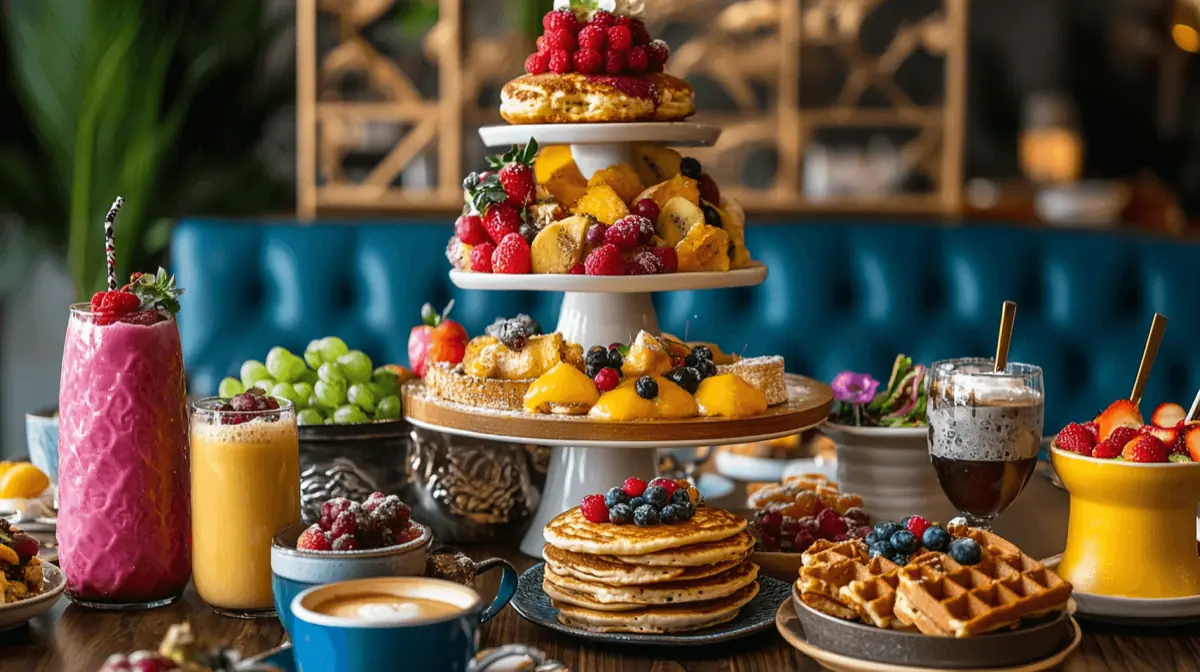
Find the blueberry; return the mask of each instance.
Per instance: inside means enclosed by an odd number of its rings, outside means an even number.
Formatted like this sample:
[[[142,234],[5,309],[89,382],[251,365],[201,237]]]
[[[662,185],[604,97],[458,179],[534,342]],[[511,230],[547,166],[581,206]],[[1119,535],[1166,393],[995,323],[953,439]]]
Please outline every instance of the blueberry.
[[[713,357],[713,353],[709,347],[702,345],[697,345],[691,350],[691,354],[695,355],[696,359],[712,361]]]
[[[902,529],[893,533],[889,538],[889,543],[898,553],[907,554],[914,552],[919,546],[919,541],[913,533],[904,529]]]
[[[660,522],[658,511],[653,507],[649,505],[645,505],[634,510],[633,518],[636,525],[640,527],[644,527],[656,525]]]
[[[664,524],[677,524],[686,520],[680,506],[673,504],[669,504],[662,509],[660,516],[660,521]]]
[[[889,559],[898,565],[903,566],[909,564],[910,556],[902,554],[896,554]]]
[[[886,521],[877,524],[874,529],[877,535],[880,540],[889,540],[894,533],[903,529],[900,525],[894,522]]]
[[[643,497],[639,496],[631,499],[628,504],[632,510],[636,511],[639,508],[647,504],[647,502]]]
[[[683,515],[683,520],[690,520],[695,514],[695,507],[689,502],[681,504],[673,504],[680,509]]]
[[[865,543],[869,546],[881,540],[879,536],[872,528],[872,531],[868,533],[864,539],[864,543]]]
[[[902,518],[900,522],[900,526],[907,529],[909,522],[913,516],[910,515]]]
[[[894,549],[887,542],[877,541],[869,545],[869,557],[873,558],[877,556],[882,556],[886,558],[892,557],[895,553]]]
[[[701,380],[699,371],[691,367],[682,367],[671,370],[666,376],[667,378],[691,394],[695,394]]]
[[[628,524],[634,520],[634,511],[628,504],[620,503],[609,508],[609,518],[611,523],[616,524]]]
[[[982,550],[978,543],[973,539],[964,537],[956,539],[949,545],[949,554],[958,563],[964,565],[974,565],[980,562],[982,558]]]
[[[624,358],[620,351],[614,348],[609,350],[607,355],[608,359],[608,366],[620,370],[623,364]]]
[[[668,494],[666,489],[661,486],[655,485],[647,487],[643,493],[642,498],[650,505],[657,509],[662,509],[668,503]]]
[[[630,500],[629,496],[619,487],[613,487],[605,494],[605,504],[610,510],[615,506],[619,504],[628,504]]]
[[[684,176],[694,180],[699,180],[703,171],[702,166],[699,161],[691,157],[687,157],[682,160],[680,166],[680,171]]]
[[[635,382],[635,389],[637,393],[641,398],[649,400],[655,399],[659,395],[658,383],[650,376],[642,376]]]
[[[684,504],[691,504],[690,498],[686,489],[682,488],[678,488],[671,496],[670,501],[673,504],[683,505]]]
[[[948,531],[943,527],[939,525],[932,525],[925,530],[922,536],[922,543],[929,551],[946,552],[951,544],[952,538]]]

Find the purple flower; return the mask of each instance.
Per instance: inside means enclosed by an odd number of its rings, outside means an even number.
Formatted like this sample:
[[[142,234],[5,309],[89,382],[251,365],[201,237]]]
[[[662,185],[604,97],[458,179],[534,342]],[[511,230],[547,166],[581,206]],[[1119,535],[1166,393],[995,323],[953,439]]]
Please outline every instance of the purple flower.
[[[834,378],[831,385],[836,399],[841,402],[858,405],[871,403],[881,382],[874,379],[868,374],[860,374],[845,370]]]

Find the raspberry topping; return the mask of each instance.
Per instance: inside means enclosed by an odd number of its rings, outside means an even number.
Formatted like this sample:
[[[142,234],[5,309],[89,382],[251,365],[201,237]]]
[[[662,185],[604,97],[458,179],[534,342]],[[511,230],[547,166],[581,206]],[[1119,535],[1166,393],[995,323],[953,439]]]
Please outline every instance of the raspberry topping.
[[[662,487],[667,490],[668,497],[671,497],[680,486],[676,480],[659,477],[650,481],[649,486],[657,486]]]
[[[550,53],[549,66],[550,70],[557,74],[566,74],[571,72],[572,64],[571,54],[569,50],[563,49],[553,49]]]
[[[931,524],[929,520],[919,515],[914,515],[907,518],[906,523],[907,529],[915,535],[918,539],[921,538],[925,531]]]
[[[637,246],[641,232],[640,218],[633,216],[627,216],[618,220],[605,231],[605,241],[616,246],[621,251],[630,251]]]
[[[606,11],[602,10],[594,13],[589,23],[605,29],[617,25],[618,21],[614,15]]]
[[[589,521],[595,523],[605,523],[609,521],[609,513],[603,495],[595,494],[584,496],[581,503],[581,511],[584,517]]]
[[[564,29],[556,29],[548,31],[545,35],[546,40],[551,50],[558,50],[573,51],[576,47],[576,39],[573,31]]]
[[[607,36],[605,29],[597,25],[589,24],[582,28],[578,35],[578,43],[581,48],[594,50],[598,52],[604,51],[606,46]]]
[[[623,52],[610,50],[605,53],[605,72],[610,75],[619,75],[623,73],[626,67],[626,60]]]
[[[521,219],[519,212],[511,206],[504,204],[497,204],[488,207],[483,222],[488,233],[494,243],[498,243],[511,233],[520,233]]]
[[[659,260],[664,273],[673,273],[678,271],[678,258],[675,249],[671,247],[657,247],[651,251]]]
[[[845,522],[836,510],[827,508],[817,514],[816,521],[819,527],[821,538],[831,539],[838,535],[846,533],[848,528]]]
[[[670,48],[663,40],[655,40],[646,45],[646,51],[649,58],[649,71],[654,72],[662,72],[663,69],[670,56]]]
[[[331,540],[319,524],[314,524],[301,533],[295,545],[300,550],[321,551],[328,551],[332,550]]]
[[[630,49],[627,53],[626,58],[628,70],[632,73],[636,74],[640,74],[646,71],[649,67],[649,57],[644,48],[639,46]]]
[[[620,375],[615,368],[608,367],[604,367],[594,376],[594,382],[597,388],[601,392],[606,392],[616,388],[620,380]]]
[[[549,61],[550,57],[549,53],[540,52],[530,55],[525,62],[525,71],[532,75],[537,75],[544,74],[550,70],[549,65]]]
[[[650,250],[643,249],[635,254],[628,263],[628,274],[633,275],[653,275],[663,273],[664,271],[662,263],[654,252]]]
[[[577,51],[572,55],[572,62],[576,71],[583,74],[598,74],[603,70],[604,62],[604,57],[600,51],[590,48],[585,48]]]
[[[607,41],[610,50],[624,52],[632,48],[633,44],[633,39],[631,31],[628,27],[621,25],[611,27],[607,29]]]
[[[647,486],[646,482],[639,478],[635,477],[631,477],[626,479],[623,485],[623,491],[630,497],[638,497],[642,495]]]
[[[587,275],[596,275],[615,276],[624,275],[626,271],[625,264],[620,251],[616,246],[610,243],[606,243],[594,249],[585,260],[585,270]]]
[[[579,29],[579,24],[577,19],[573,12],[568,8],[559,8],[545,14],[543,18],[543,27],[545,31],[566,30],[573,32]]]
[[[698,187],[702,200],[714,205],[720,205],[721,197],[719,189],[716,183],[710,175],[702,173],[698,181]]]
[[[488,241],[473,247],[470,254],[470,262],[472,271],[483,273],[492,273],[492,257],[496,248],[492,242]]]
[[[583,263],[577,263],[568,270],[568,274],[573,275],[585,275],[585,267]]]

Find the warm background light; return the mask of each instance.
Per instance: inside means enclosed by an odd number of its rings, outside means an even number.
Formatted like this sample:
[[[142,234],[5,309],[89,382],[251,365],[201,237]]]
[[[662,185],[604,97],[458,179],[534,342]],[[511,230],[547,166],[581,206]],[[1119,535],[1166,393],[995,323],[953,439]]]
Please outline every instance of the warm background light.
[[[1171,32],[1172,38],[1177,47],[1184,51],[1191,53],[1196,53],[1200,52],[1200,35],[1194,27],[1183,24],[1175,24],[1172,28]]]

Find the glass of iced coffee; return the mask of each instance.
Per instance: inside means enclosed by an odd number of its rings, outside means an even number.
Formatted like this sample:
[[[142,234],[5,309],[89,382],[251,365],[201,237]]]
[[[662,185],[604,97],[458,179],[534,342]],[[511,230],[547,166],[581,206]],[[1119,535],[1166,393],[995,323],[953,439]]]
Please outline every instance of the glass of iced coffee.
[[[1001,373],[993,371],[993,360],[985,358],[964,358],[935,362],[931,369],[927,410],[929,453],[940,484],[947,497],[972,526],[986,528],[1017,499],[1035,469],[1040,451],[1044,413],[1042,369],[1034,365],[1009,362]]]

